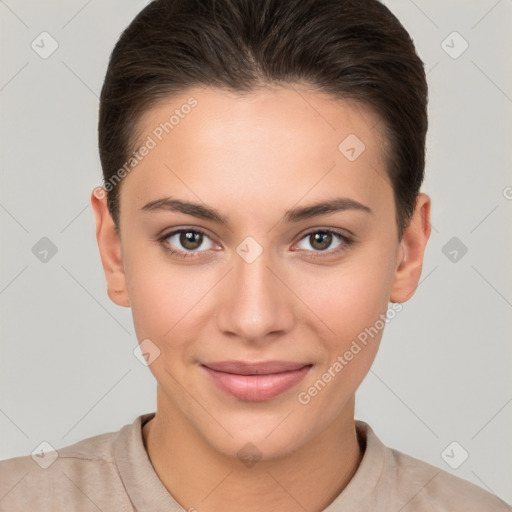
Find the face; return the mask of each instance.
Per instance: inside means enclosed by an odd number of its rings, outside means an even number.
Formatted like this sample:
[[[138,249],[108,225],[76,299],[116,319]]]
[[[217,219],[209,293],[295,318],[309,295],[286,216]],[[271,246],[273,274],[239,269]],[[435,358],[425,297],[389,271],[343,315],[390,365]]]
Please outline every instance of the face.
[[[178,416],[216,450],[233,457],[244,444],[253,443],[267,459],[301,448],[335,422],[353,419],[351,405],[355,391],[367,373],[377,353],[390,301],[402,302],[412,295],[419,279],[424,247],[428,238],[428,196],[421,195],[413,221],[402,239],[398,239],[393,191],[385,170],[383,130],[378,118],[363,106],[338,100],[318,92],[298,87],[264,89],[243,97],[216,89],[191,89],[148,110],[140,122],[139,163],[123,178],[120,205],[120,239],[116,236],[104,200],[92,199],[97,221],[97,233],[110,296],[117,304],[131,307],[138,341],[144,343],[159,390],[159,413]]]

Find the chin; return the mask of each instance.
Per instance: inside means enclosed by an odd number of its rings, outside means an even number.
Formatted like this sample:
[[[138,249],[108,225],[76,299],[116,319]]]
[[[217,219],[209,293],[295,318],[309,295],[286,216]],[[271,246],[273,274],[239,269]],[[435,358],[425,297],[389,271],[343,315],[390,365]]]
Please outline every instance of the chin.
[[[295,451],[302,446],[303,442],[299,440],[290,443],[290,436],[277,436],[273,439],[265,438],[266,434],[261,433],[260,437],[248,435],[240,435],[226,443],[220,440],[210,439],[212,447],[217,451],[230,458],[239,460],[249,467],[257,462],[270,461],[285,457]]]
[[[197,429],[205,441],[216,451],[227,457],[240,460],[250,467],[250,460],[269,461],[284,457],[301,448],[314,434],[312,424],[310,433],[307,425],[295,425],[299,415],[290,408],[282,413],[258,419],[251,415],[235,418],[229,421],[218,416],[218,420],[232,436],[221,428],[212,431],[210,423],[206,430]]]

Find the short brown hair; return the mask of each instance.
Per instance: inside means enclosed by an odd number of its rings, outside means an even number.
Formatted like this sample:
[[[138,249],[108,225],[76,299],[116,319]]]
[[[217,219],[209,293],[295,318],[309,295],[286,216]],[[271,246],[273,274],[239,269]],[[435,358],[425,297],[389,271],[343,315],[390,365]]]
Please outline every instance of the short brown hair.
[[[138,122],[142,114],[159,101],[195,86],[209,85],[241,93],[250,92],[268,84],[306,83],[337,98],[356,100],[373,109],[383,122],[388,149],[386,153],[387,172],[393,187],[399,240],[410,220],[424,175],[428,92],[423,63],[417,54],[411,37],[395,16],[377,0],[153,0],[133,20],[121,35],[111,54],[101,93],[98,128],[100,158],[106,185],[134,151],[138,136]],[[107,191],[107,204],[115,224],[119,229],[120,184]]]

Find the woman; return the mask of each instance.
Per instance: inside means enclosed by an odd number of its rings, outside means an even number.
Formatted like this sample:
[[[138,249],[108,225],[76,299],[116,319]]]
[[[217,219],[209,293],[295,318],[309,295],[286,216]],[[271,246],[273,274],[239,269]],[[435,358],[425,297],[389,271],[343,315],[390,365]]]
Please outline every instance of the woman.
[[[425,248],[430,234],[430,198],[420,191],[424,172],[427,123],[427,87],[423,65],[408,34],[391,12],[376,0],[155,0],[145,7],[122,34],[111,56],[100,99],[99,146],[105,184],[91,195],[97,238],[111,300],[132,310],[141,356],[157,380],[157,411],[140,416],[117,432],[98,435],[58,450],[43,464],[28,456],[2,461],[2,510],[152,510],[243,511],[510,510],[509,506],[487,491],[424,462],[384,446],[368,424],[354,419],[355,393],[374,361],[385,325],[414,294],[420,278]]]

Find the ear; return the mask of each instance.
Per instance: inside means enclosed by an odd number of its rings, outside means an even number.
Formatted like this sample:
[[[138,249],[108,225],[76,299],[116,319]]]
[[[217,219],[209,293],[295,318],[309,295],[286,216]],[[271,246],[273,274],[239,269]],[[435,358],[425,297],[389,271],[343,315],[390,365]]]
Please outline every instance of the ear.
[[[91,203],[95,218],[96,224],[96,236],[107,284],[107,293],[111,300],[117,305],[126,307],[130,306],[122,257],[121,241],[107,206],[107,194],[104,188],[100,187],[96,187],[92,192],[91,197]]]
[[[429,196],[421,192],[417,197],[415,209],[412,218],[403,235],[398,253],[398,264],[393,281],[390,302],[405,302],[412,297],[418,285],[421,274],[425,249],[431,232],[430,215],[430,210],[431,202]]]

